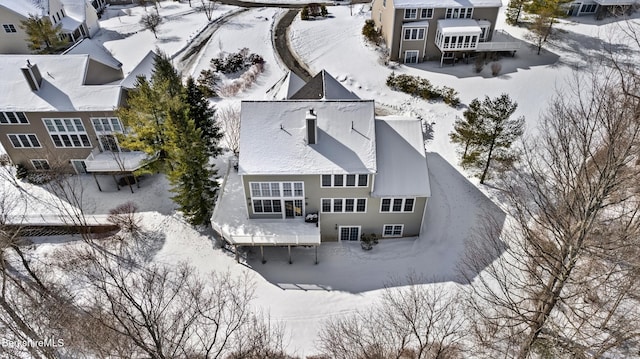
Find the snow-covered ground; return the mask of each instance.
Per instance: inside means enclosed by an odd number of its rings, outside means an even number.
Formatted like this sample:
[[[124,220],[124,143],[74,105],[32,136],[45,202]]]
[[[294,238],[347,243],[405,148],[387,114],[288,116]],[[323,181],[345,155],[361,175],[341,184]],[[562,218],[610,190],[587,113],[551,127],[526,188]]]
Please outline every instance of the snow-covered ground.
[[[284,323],[289,334],[289,351],[301,356],[314,354],[318,330],[327,317],[350,313],[379,299],[385,283],[413,272],[426,278],[424,285],[459,286],[455,264],[483,214],[487,212],[504,219],[498,207],[483,194],[484,189],[477,186],[459,171],[455,149],[447,139],[455,118],[462,115],[463,108],[453,109],[441,103],[426,102],[388,89],[384,82],[391,70],[380,64],[374,50],[362,42],[361,27],[369,16],[368,5],[356,5],[352,17],[348,6],[328,8],[332,17],[309,22],[295,21],[290,36],[295,50],[314,72],[325,69],[363,99],[374,98],[387,112],[410,113],[434,124],[432,138],[427,141],[432,197],[429,201],[423,236],[416,238],[383,241],[370,252],[363,252],[357,243],[323,243],[318,250],[319,264],[315,265],[313,249],[292,248],[293,264],[288,264],[287,249],[269,248],[265,250],[266,264],[261,264],[258,250],[249,254],[244,266],[237,264],[231,254],[216,247],[212,237],[187,225],[175,211],[166,179],[160,175],[147,177],[133,195],[125,188],[118,192],[110,177],[99,177],[104,192],[98,192],[91,176],[77,176],[85,187],[85,205],[88,213],[103,213],[123,202],[134,201],[142,214],[144,226],[157,233],[163,244],[155,256],[156,261],[170,264],[186,261],[205,271],[228,271],[235,275],[251,273],[256,285],[255,306],[269,312],[273,321]],[[616,41],[606,40],[618,25],[614,22],[596,23],[585,18],[578,24],[565,21],[558,27],[564,30],[539,57],[527,46],[513,58],[500,60],[502,71],[500,76],[492,78],[487,67],[479,76],[470,64],[441,68],[435,63],[399,67],[394,71],[426,77],[436,85],[456,88],[464,105],[476,97],[493,96],[506,92],[520,104],[516,116],[525,115],[529,129],[534,129],[539,115],[556,88],[561,88],[578,64],[585,64],[599,47]],[[157,46],[170,55],[180,51],[191,37],[206,24],[204,13],[191,13],[186,3],[163,2],[160,11],[166,20],[160,27],[159,40],[137,23],[145,8],[133,7],[129,16],[121,7],[111,7],[101,21],[102,30],[98,37],[129,70],[150,50]],[[252,9],[235,17],[216,32],[189,73],[196,74],[220,51],[234,52],[244,46],[266,58],[266,69],[254,86],[233,99],[215,100],[215,104],[243,99],[264,99],[266,90],[285,72],[273,52],[270,36],[273,21],[282,11],[275,9]],[[26,190],[41,199],[50,194],[40,187],[25,184]],[[52,208],[30,203],[25,212],[51,213]],[[37,250],[46,252],[63,243],[41,244]],[[525,30],[509,27],[509,31],[522,39]],[[222,176],[227,168],[221,158],[217,164]],[[234,8],[219,6],[218,16]]]

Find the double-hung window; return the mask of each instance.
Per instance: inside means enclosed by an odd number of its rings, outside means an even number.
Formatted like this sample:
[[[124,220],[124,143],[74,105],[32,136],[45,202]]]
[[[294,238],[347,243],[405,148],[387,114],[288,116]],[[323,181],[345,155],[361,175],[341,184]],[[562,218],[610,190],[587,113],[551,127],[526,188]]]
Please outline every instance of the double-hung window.
[[[468,19],[472,18],[473,8],[448,8],[446,9],[445,18],[448,19]]]
[[[24,112],[3,112],[1,113],[0,114],[0,124],[29,124],[28,120],[25,115]]]
[[[420,10],[420,18],[425,19],[429,19],[433,18],[433,8],[425,8]]]
[[[423,28],[405,28],[404,31],[404,39],[407,40],[422,40],[424,39],[425,29]]]
[[[9,139],[12,144],[14,148],[40,148],[41,146],[40,142],[35,134],[8,134]]]
[[[321,201],[321,211],[324,213],[366,213],[366,198],[323,198]]]
[[[364,174],[339,174],[335,175],[321,175],[321,187],[366,187],[368,184],[368,175]]]
[[[401,237],[403,233],[403,226],[405,225],[399,224],[387,224],[383,226],[383,237]]]
[[[56,147],[91,147],[91,143],[87,134],[86,130],[83,125],[81,119],[77,118],[49,118],[47,119],[43,119],[45,125]]]
[[[3,24],[4,31],[7,33],[16,33],[17,31],[15,25],[11,24]]]
[[[413,8],[414,9],[405,9],[404,12],[404,19],[417,19],[417,9]]]
[[[409,212],[413,212],[415,203],[415,198],[382,198],[381,203],[380,212],[385,213],[394,213]]]

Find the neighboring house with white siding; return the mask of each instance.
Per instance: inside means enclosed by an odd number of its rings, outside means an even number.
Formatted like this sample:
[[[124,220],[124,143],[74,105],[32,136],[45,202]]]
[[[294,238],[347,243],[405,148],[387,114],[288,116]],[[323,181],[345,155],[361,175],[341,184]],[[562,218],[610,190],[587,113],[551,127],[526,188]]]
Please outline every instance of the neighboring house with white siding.
[[[20,27],[22,21],[26,20],[32,15],[39,17],[48,17],[54,26],[61,25],[62,35],[69,42],[74,43],[86,38],[94,36],[99,29],[98,14],[106,5],[105,0],[0,0],[0,37],[0,54],[27,54],[33,52],[28,47],[28,37],[24,29]]]
[[[241,106],[240,149],[236,171],[230,170],[212,218],[213,227],[227,242],[237,246],[285,246],[306,245],[317,246],[323,241],[359,241],[362,234],[374,234],[379,238],[419,236],[430,192],[429,177],[421,122],[416,119],[389,116],[381,117],[375,115],[375,101],[359,99],[323,70],[306,84],[290,72],[280,83],[280,88],[273,97],[284,100],[243,101]]]

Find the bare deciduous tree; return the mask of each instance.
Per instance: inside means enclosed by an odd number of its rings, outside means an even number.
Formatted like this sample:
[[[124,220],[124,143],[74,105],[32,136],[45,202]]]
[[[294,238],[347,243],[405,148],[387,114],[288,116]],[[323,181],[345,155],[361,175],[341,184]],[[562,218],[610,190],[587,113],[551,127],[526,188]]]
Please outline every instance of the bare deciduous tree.
[[[380,303],[366,311],[359,311],[350,316],[330,319],[321,330],[319,338],[320,349],[325,356],[333,358],[353,359],[364,358],[461,358],[461,346],[465,321],[456,290],[446,291],[444,287],[435,285],[420,285],[413,275],[409,277],[408,286],[400,288],[387,287]]]
[[[524,144],[523,162],[509,181],[502,185],[510,207],[512,220],[504,231],[488,221],[471,244],[462,266],[467,273],[484,271],[473,281],[470,305],[478,346],[489,356],[528,358],[535,354],[557,357],[577,357],[628,356],[640,349],[639,300],[638,291],[633,284],[638,280],[640,265],[636,256],[640,238],[640,203],[637,181],[640,176],[637,164],[640,153],[640,104],[637,88],[622,86],[620,72],[603,69],[589,77],[576,76],[571,92],[557,96],[544,116],[538,136]],[[496,258],[503,250],[504,255],[496,261],[487,262],[486,258]]]
[[[201,8],[203,12],[204,12],[206,17],[209,22],[213,20],[213,13],[216,8],[217,8],[217,4],[215,1],[211,0],[201,0]]]
[[[240,139],[240,109],[235,105],[228,105],[218,109],[216,113],[218,123],[221,124],[224,134],[223,140],[225,144],[233,153],[237,155],[239,151]]]
[[[151,13],[149,14],[143,15],[140,21],[140,23],[144,28],[149,30],[153,33],[155,38],[158,39],[157,32],[159,26],[162,22],[162,17],[161,17],[156,13]],[[154,4],[156,4],[155,1]]]

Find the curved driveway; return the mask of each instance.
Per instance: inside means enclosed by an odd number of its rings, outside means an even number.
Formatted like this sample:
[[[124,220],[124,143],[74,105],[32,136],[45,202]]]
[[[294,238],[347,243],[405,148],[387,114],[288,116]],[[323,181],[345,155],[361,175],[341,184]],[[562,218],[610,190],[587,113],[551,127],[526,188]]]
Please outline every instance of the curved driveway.
[[[179,58],[178,66],[180,70],[186,69],[193,65],[196,58],[195,54],[199,52],[209,40],[215,31],[232,17],[237,15],[251,8],[268,7],[286,8],[291,9],[277,20],[272,35],[272,42],[277,55],[287,68],[307,82],[312,76],[303,61],[296,56],[295,52],[291,49],[291,45],[288,38],[288,30],[291,24],[304,4],[278,3],[270,3],[254,2],[238,0],[221,0],[220,2],[224,4],[237,6],[245,8],[239,11],[235,11],[220,18],[213,22],[193,40],[191,44],[174,56]],[[370,0],[352,0],[353,3],[368,3]]]

